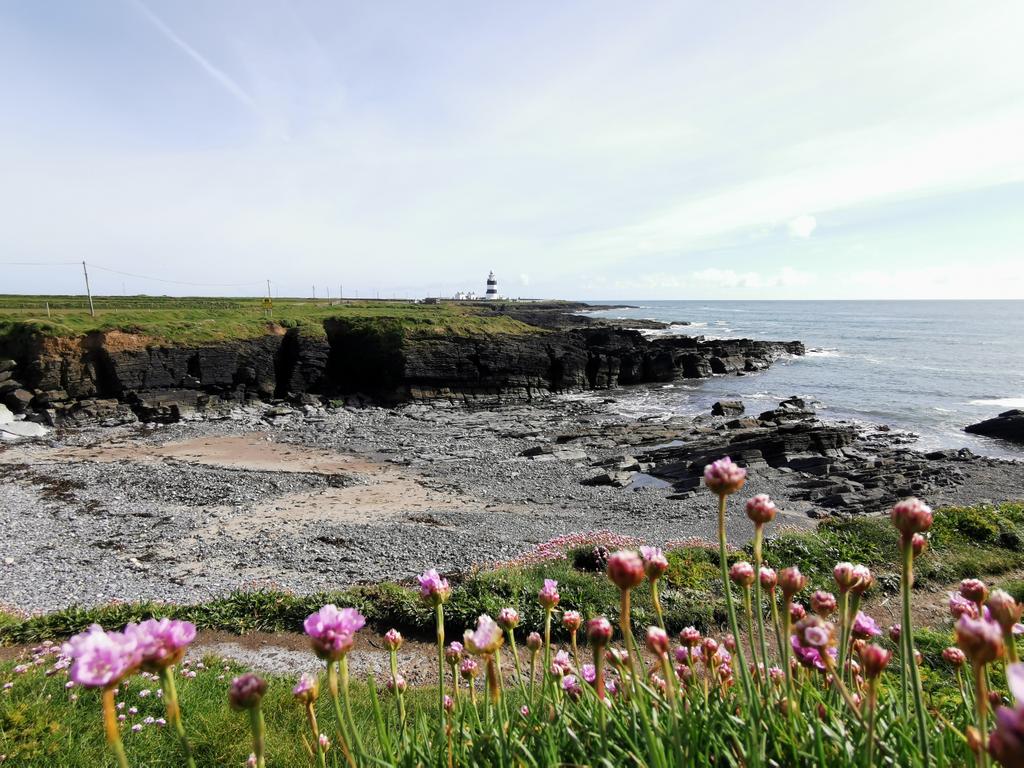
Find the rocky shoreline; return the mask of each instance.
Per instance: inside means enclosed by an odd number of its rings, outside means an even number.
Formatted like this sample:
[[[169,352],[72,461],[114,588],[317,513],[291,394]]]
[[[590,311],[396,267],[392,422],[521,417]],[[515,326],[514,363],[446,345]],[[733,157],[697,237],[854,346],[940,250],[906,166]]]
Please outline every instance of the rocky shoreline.
[[[21,610],[44,610],[122,600],[153,599],[192,603],[244,587],[268,585],[304,592],[339,588],[360,582],[407,578],[432,565],[450,573],[518,556],[534,545],[571,532],[606,529],[660,543],[715,534],[714,500],[694,483],[706,459],[728,453],[752,470],[746,493],[769,493],[781,503],[783,525],[807,527],[820,515],[877,513],[896,495],[912,492],[936,505],[1017,499],[1024,484],[1024,465],[956,452],[919,453],[905,434],[819,420],[808,403],[793,398],[756,417],[735,415],[633,420],[614,414],[612,399],[629,395],[629,389],[610,393],[563,394],[530,403],[477,408],[443,401],[387,408],[240,404],[176,423],[65,430],[42,440],[0,446],[0,523],[7,533],[0,554],[0,602]],[[729,520],[730,537],[741,541],[750,528],[738,508]]]

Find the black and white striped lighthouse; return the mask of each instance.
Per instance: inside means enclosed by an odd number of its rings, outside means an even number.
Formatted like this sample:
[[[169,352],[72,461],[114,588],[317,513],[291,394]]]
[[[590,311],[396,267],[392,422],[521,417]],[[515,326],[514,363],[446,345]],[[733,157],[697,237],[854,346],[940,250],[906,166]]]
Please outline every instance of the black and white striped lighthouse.
[[[485,298],[489,300],[498,299],[497,280],[492,270],[487,278]]]

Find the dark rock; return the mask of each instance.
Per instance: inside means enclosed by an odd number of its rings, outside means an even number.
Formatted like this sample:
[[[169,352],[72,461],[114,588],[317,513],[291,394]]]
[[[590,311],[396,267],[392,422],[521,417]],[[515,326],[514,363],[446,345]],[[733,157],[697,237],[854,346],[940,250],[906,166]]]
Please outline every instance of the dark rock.
[[[713,404],[711,411],[712,415],[717,416],[728,416],[739,415],[743,413],[745,409],[744,405],[741,401],[735,400],[727,400],[725,401],[719,401]]]
[[[0,372],[5,372],[12,371],[16,367],[16,363],[13,359],[5,358],[0,358]]]
[[[999,414],[998,416],[969,426],[965,428],[966,432],[1020,443],[1024,443],[1024,410],[1014,409]]]
[[[621,488],[629,485],[636,472],[624,471],[607,471],[587,480],[582,484],[594,486],[609,486]]]
[[[15,413],[21,413],[27,410],[34,397],[32,392],[20,388],[7,391],[0,399],[6,405]]]

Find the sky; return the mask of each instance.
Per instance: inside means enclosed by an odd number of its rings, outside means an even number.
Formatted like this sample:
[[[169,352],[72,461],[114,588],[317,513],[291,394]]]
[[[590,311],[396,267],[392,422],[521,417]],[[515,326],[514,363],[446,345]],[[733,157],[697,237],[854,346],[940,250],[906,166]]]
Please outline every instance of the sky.
[[[817,299],[1024,298],[1024,2],[860,1],[856,2],[548,2],[269,0],[0,0],[0,293],[79,293],[82,259],[89,263],[94,292],[112,294],[255,295],[271,282],[277,295],[338,295],[414,297],[483,289],[491,269],[504,296],[588,299]]]

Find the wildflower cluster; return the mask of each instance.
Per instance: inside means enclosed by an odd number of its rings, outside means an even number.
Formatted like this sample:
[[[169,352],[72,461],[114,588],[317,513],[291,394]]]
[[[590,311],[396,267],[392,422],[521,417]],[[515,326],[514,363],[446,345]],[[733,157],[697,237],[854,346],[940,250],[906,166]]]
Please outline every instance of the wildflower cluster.
[[[734,559],[725,535],[729,499],[744,487],[747,471],[727,458],[708,465],[703,480],[718,501],[718,556],[728,626],[722,634],[665,625],[661,588],[670,564],[660,548],[626,545],[605,553],[605,573],[621,598],[607,615],[582,615],[554,579],[546,579],[534,597],[544,616],[541,626],[524,626],[517,606],[479,615],[457,640],[446,642],[445,607],[452,592],[449,582],[434,569],[419,576],[419,595],[436,620],[437,696],[429,711],[413,714],[398,656],[405,640],[395,628],[383,635],[388,658],[386,688],[394,706],[381,707],[374,684],[369,686],[376,732],[371,743],[353,716],[348,660],[366,620],[356,609],[325,605],[304,621],[311,648],[324,665],[322,676],[302,676],[291,691],[309,729],[302,740],[314,765],[427,764],[681,764],[800,765],[826,762],[826,741],[852,745],[858,766],[960,764],[968,757],[982,767],[994,760],[1007,768],[1024,765],[1024,669],[1016,651],[1022,608],[1008,593],[969,578],[948,598],[957,641],[941,653],[955,673],[962,709],[945,712],[925,701],[910,609],[915,562],[927,549],[933,513],[920,499],[905,499],[894,506],[890,517],[899,534],[901,621],[886,633],[861,605],[876,578],[866,565],[840,561],[833,569],[834,588],[809,591],[808,580],[795,565],[771,567],[762,558],[763,537],[779,511],[767,495],[755,495],[743,507],[753,529],[751,561]],[[76,683],[110,692],[110,718],[103,698],[108,739],[123,768],[127,763],[119,737],[120,719],[112,694],[134,674],[156,682],[167,705],[166,725],[177,724],[186,763],[192,759],[177,708],[173,670],[195,633],[192,625],[164,620],[132,625],[117,633],[94,627],[68,641],[60,658]],[[229,705],[249,716],[253,739],[252,766],[264,766],[266,747],[262,702],[268,684],[254,674],[236,677],[229,688]],[[634,627],[636,589],[646,582],[650,587],[651,626]],[[323,730],[315,706],[324,688],[331,701],[335,723]],[[565,628],[569,647],[552,644],[552,623]],[[525,645],[525,665],[516,637]]]

